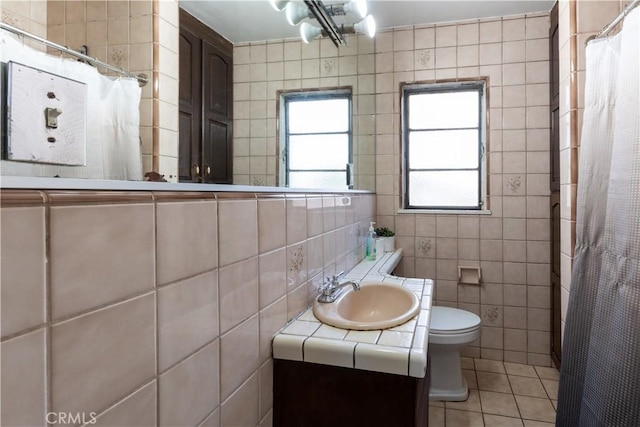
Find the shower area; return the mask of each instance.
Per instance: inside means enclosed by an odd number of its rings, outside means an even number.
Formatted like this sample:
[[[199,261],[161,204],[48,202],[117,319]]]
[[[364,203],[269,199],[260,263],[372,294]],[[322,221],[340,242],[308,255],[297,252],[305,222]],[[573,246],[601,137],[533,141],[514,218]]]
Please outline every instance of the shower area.
[[[557,426],[600,425],[634,426],[640,421],[640,366],[637,356],[640,352],[640,243],[640,9],[636,0],[629,4],[619,16],[601,32],[586,43],[586,77],[584,95],[584,112],[580,144],[577,186],[575,246],[562,352],[562,360],[557,419]]]

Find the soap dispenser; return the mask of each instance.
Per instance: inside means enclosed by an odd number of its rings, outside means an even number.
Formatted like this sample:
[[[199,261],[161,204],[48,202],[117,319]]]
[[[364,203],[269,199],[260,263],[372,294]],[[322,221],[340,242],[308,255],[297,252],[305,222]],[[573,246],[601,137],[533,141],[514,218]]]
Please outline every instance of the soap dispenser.
[[[366,243],[366,260],[376,260],[376,244],[375,240],[377,236],[375,232],[374,227],[375,222],[370,222],[370,226],[367,234]]]

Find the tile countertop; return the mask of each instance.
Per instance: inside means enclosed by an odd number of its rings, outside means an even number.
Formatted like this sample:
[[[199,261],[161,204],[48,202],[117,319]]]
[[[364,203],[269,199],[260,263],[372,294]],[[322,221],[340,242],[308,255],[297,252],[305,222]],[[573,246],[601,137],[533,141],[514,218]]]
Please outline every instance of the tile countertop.
[[[386,253],[375,261],[363,260],[346,275],[342,280],[356,280],[364,283],[373,281],[398,284],[411,290],[421,299],[421,309],[418,315],[401,325],[385,330],[358,331],[337,328],[322,323],[314,316],[312,308],[308,308],[276,334],[272,342],[274,359],[281,359],[299,361],[402,375],[420,378],[424,377],[426,371],[429,328],[432,297],[433,281],[429,279],[405,278],[390,275],[402,257],[402,248],[394,252]]]

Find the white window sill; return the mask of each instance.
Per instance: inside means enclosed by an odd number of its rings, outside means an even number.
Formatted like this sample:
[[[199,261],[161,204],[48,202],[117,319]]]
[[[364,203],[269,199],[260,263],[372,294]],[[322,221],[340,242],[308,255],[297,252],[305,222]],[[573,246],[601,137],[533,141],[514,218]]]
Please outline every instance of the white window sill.
[[[455,215],[490,215],[493,213],[489,210],[458,210],[418,209],[400,209],[396,212],[399,214],[433,214],[444,215],[448,214]]]

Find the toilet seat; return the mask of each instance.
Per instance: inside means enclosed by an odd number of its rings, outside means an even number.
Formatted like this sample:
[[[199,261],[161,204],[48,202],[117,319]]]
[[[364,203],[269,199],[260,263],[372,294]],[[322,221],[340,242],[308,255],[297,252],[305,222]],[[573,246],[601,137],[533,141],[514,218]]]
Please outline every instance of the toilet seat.
[[[475,314],[467,311],[449,307],[439,306],[432,306],[431,319],[429,333],[435,335],[449,335],[464,334],[478,329],[482,320]]]

